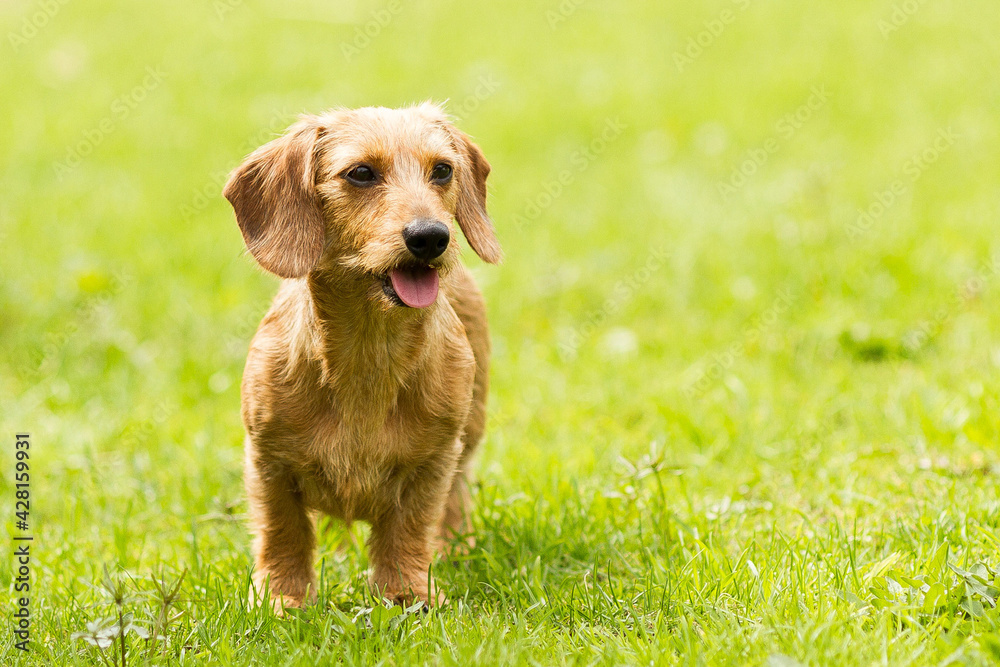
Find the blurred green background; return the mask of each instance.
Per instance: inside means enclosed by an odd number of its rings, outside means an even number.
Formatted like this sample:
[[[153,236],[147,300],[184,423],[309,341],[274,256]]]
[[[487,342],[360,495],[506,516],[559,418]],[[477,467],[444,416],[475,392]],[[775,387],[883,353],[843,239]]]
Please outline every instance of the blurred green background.
[[[96,650],[67,636],[104,613],[97,582],[103,565],[145,575],[163,567],[186,569],[184,615],[163,651],[178,660],[306,662],[324,651],[346,661],[617,663],[854,664],[990,660],[1000,642],[991,598],[931,557],[944,547],[957,568],[983,562],[989,587],[998,558],[998,223],[1000,171],[1000,17],[993,2],[620,2],[252,2],[148,3],[9,0],[0,4],[0,248],[0,399],[5,470],[11,470],[14,431],[33,433],[36,656],[61,663],[96,660]],[[481,456],[477,551],[440,575],[464,606],[400,625],[411,635],[375,637],[354,623],[331,648],[323,614],[236,631],[249,555],[242,496],[238,387],[248,342],[277,285],[248,259],[221,186],[229,169],[304,113],[336,106],[404,105],[429,99],[442,102],[491,160],[490,207],[507,257],[490,268],[464,253],[487,297],[495,350],[490,430]],[[321,547],[331,610],[365,609],[363,550],[338,550],[335,526]],[[7,474],[0,487],[10,529],[14,487]],[[927,603],[921,587],[938,582],[948,600]],[[0,582],[12,585],[9,559],[0,559]]]

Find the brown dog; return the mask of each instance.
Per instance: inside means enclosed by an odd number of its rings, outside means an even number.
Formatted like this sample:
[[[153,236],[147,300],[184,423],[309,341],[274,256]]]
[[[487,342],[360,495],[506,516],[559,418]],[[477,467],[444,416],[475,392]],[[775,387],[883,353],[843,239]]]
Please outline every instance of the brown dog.
[[[251,343],[242,385],[242,416],[246,431],[245,479],[255,539],[254,599],[268,586],[276,605],[297,606],[316,597],[314,510],[350,521],[370,522],[371,586],[402,605],[418,598],[434,605],[442,600],[428,574],[435,544],[463,531],[469,500],[467,484],[472,456],[485,427],[489,344],[484,302],[470,274],[461,265],[452,221],[456,220],[473,250],[486,262],[497,263],[502,255],[486,210],[486,178],[491,168],[479,148],[431,103],[405,109],[365,108],[304,117],[283,136],[254,151],[232,174],[223,191],[233,207],[247,247],[263,268],[285,279]]]

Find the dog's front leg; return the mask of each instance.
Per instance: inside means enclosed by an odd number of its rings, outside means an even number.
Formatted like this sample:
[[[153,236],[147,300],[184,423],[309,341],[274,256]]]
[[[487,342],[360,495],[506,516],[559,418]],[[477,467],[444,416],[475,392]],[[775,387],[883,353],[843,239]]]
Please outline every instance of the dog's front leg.
[[[446,465],[443,469],[416,475],[401,495],[398,505],[394,504],[373,520],[368,548],[372,569],[370,583],[375,593],[405,606],[416,600],[422,600],[430,606],[444,603],[444,595],[437,590],[429,570],[434,551],[434,541],[443,515],[451,480],[450,476],[443,473],[448,469]]]
[[[255,565],[251,603],[259,603],[265,589],[269,590],[272,603],[278,611],[283,607],[297,607],[316,598],[316,584],[312,561],[315,545],[315,531],[313,522],[290,475],[283,472],[271,472],[248,455],[245,472],[245,480],[252,524],[256,537],[254,543]]]

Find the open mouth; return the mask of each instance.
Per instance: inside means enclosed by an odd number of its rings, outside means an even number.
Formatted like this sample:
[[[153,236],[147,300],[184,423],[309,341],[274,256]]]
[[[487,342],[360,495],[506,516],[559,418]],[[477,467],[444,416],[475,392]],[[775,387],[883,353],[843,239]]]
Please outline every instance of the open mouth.
[[[424,308],[433,304],[437,297],[439,289],[439,278],[437,269],[429,266],[406,266],[393,269],[383,281],[382,285],[383,291],[390,300],[397,305],[415,308]]]

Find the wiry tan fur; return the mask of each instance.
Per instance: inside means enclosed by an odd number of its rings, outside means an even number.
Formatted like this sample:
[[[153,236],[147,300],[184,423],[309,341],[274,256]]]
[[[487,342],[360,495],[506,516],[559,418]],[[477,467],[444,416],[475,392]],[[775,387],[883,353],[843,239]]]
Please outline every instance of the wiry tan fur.
[[[267,587],[277,605],[297,606],[316,596],[314,512],[320,511],[347,521],[369,521],[370,584],[381,594],[404,604],[418,598],[434,605],[443,599],[427,575],[435,545],[465,532],[469,498],[467,486],[472,456],[484,430],[490,346],[484,304],[475,283],[459,262],[455,219],[473,248],[485,261],[497,262],[502,256],[485,208],[488,162],[468,137],[454,128],[438,107],[426,104],[402,110],[375,108],[336,111],[303,118],[284,135],[254,152],[231,176],[223,192],[232,204],[249,250],[264,269],[285,278],[250,347],[242,385],[242,417],[246,429],[245,480],[255,539],[254,599]],[[445,222],[453,232],[445,254],[430,263],[440,274],[440,292],[434,304],[421,310],[396,305],[382,292],[383,279],[410,256],[401,235],[404,225],[419,218]],[[374,166],[385,179],[376,187],[361,189],[346,182],[343,175],[359,162]],[[430,170],[441,160],[453,165],[453,179],[445,187],[429,181]]]

